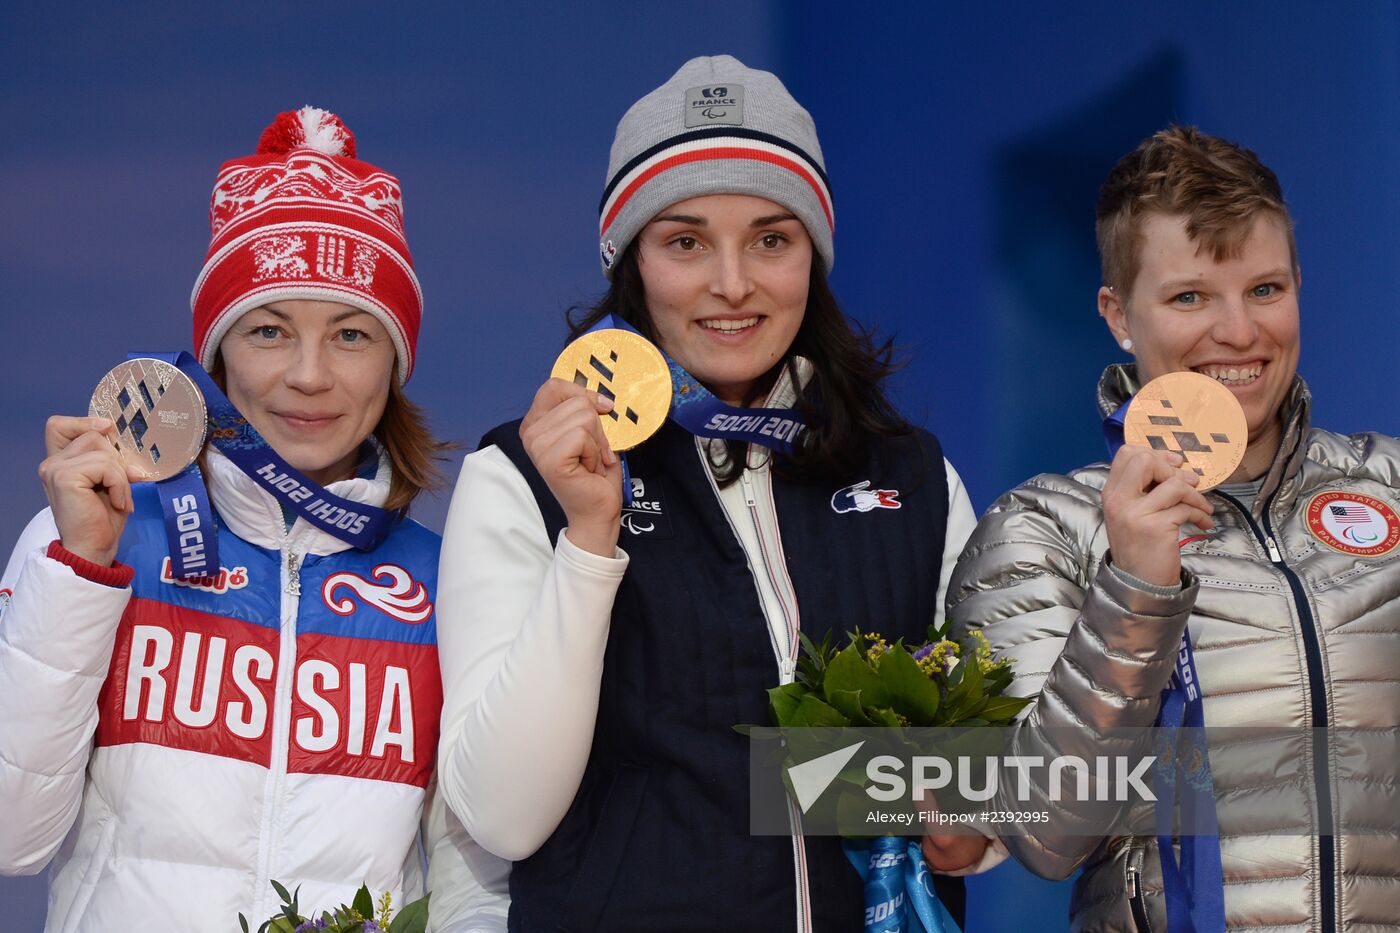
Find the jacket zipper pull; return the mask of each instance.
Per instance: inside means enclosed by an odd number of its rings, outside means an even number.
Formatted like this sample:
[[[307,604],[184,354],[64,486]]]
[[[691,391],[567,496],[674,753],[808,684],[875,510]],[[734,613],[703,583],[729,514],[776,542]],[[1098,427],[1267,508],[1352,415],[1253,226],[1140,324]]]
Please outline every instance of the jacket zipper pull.
[[[1266,545],[1271,561],[1277,564],[1283,563],[1283,559],[1272,537],[1266,537]]]
[[[299,596],[301,592],[300,581],[299,556],[294,553],[288,553],[287,558],[288,580],[287,590],[290,595]]]
[[[756,506],[756,498],[748,470],[746,469],[741,472],[740,479],[744,494],[746,505],[751,508]]]
[[[1141,868],[1131,864],[1127,870],[1129,902],[1129,906],[1134,928],[1141,933],[1150,933],[1151,929],[1141,883]]]

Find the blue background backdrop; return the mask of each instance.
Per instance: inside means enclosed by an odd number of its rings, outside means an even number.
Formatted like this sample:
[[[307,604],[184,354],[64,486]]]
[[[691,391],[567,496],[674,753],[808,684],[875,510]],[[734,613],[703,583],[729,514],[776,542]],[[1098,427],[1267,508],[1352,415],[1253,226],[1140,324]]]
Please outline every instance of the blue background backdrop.
[[[471,447],[487,427],[521,413],[561,343],[563,309],[600,294],[595,217],[613,128],[624,109],[693,55],[723,52],[778,73],[816,119],[836,197],[836,291],[851,314],[898,339],[911,362],[893,387],[903,410],[938,433],[980,509],[1032,472],[1067,469],[1101,456],[1091,391],[1101,366],[1122,356],[1096,317],[1092,208],[1097,185],[1116,158],[1166,121],[1187,121],[1251,146],[1282,178],[1297,224],[1304,278],[1302,371],[1315,388],[1317,421],[1336,430],[1400,430],[1394,410],[1395,297],[1389,285],[1400,238],[1400,14],[1394,4],[1184,0],[1169,4],[867,4],[453,3],[391,11],[387,4],[188,5],[167,0],[104,10],[79,4],[8,4],[0,8],[0,169],[6,220],[0,226],[0,398],[0,540],[12,540],[45,499],[35,474],[47,414],[82,412],[95,379],[137,345],[189,346],[188,293],[206,252],[208,190],[221,160],[250,153],[273,114],[308,102],[337,111],[357,134],[362,156],[403,178],[409,236],[428,305],[412,396],[429,408],[439,431]],[[1046,883],[1011,865],[971,882],[971,930],[1063,929],[1069,886]],[[0,879],[0,928],[26,933],[42,926],[43,881]],[[446,494],[420,508],[419,519],[440,528]]]

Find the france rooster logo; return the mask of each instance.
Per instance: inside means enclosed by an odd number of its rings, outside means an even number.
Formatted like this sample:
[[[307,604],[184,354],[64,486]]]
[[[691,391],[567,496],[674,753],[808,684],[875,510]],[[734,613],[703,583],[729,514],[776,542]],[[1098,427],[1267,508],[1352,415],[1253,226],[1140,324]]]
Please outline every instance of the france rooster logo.
[[[871,482],[867,480],[839,490],[832,495],[831,506],[836,513],[859,512],[868,512],[875,509],[900,509],[902,504],[898,501],[899,491],[888,489],[870,489]]]

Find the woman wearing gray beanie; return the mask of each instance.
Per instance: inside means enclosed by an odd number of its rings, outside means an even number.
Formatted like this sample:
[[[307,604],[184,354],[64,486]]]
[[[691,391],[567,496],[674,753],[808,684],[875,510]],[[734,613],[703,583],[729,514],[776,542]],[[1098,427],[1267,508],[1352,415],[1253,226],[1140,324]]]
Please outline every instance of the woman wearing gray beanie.
[[[613,401],[563,379],[543,384],[524,420],[492,430],[464,465],[447,523],[438,608],[445,698],[439,790],[475,840],[513,863],[511,930],[860,930],[863,886],[834,837],[804,837],[796,809],[791,839],[750,835],[748,745],[733,724],[768,722],[766,688],[793,681],[801,631],[816,640],[856,628],[916,640],[941,616],[948,576],[975,519],[961,482],[932,435],[907,424],[883,394],[891,353],[844,317],[826,283],[834,258],[832,201],[813,122],[776,77],[721,55],[693,60],[627,112],[617,129],[600,210],[599,250],[610,288],[599,304],[570,323],[574,337],[611,315],[647,337],[728,407],[783,409],[807,427],[789,452],[693,435],[673,419],[627,455],[627,507],[622,466],[599,427]],[[962,914],[962,881],[944,877],[939,893],[956,916]]]

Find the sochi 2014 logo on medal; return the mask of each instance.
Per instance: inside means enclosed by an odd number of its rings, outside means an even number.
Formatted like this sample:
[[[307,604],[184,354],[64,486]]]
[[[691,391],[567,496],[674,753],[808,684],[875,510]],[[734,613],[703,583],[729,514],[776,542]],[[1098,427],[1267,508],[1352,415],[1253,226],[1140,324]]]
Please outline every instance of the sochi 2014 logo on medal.
[[[1308,530],[1320,541],[1338,552],[1361,557],[1376,557],[1391,553],[1400,543],[1400,519],[1390,505],[1374,497],[1348,492],[1324,492],[1315,496],[1309,501],[1305,514]]]

